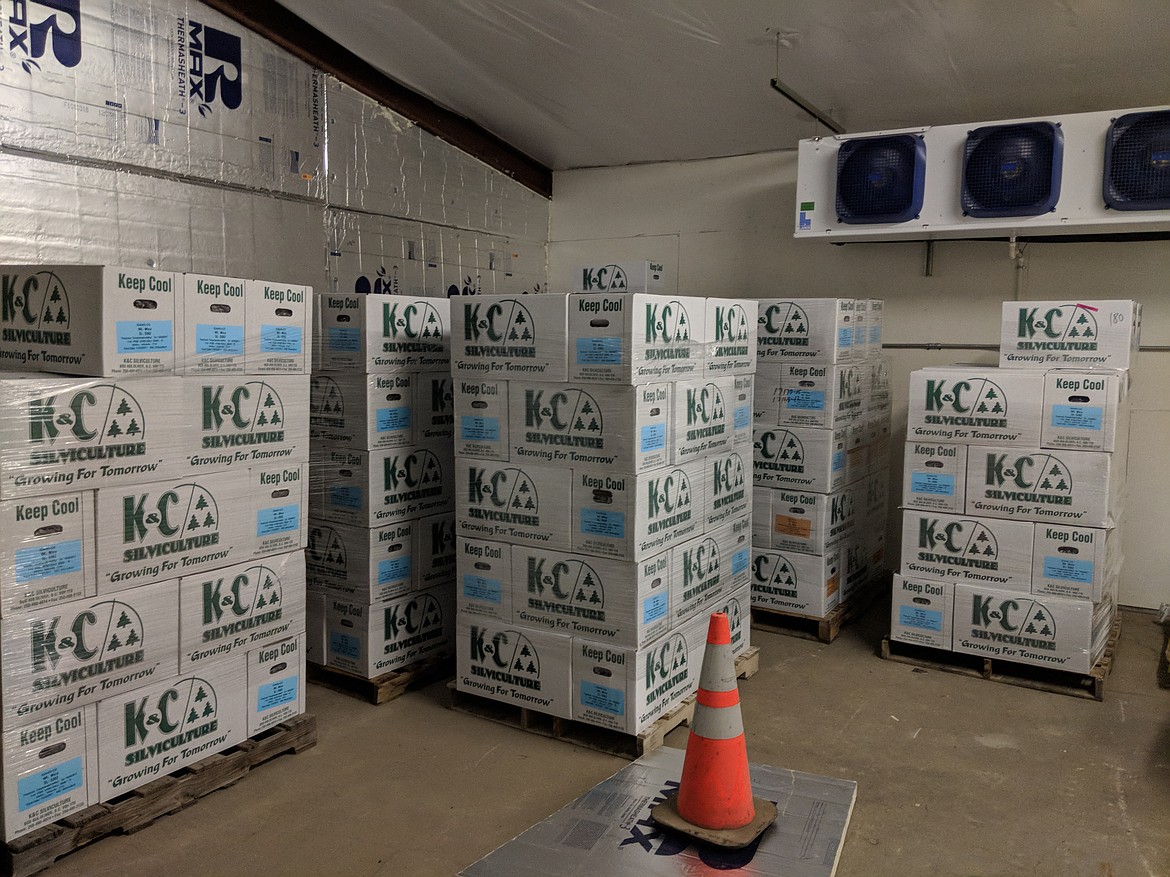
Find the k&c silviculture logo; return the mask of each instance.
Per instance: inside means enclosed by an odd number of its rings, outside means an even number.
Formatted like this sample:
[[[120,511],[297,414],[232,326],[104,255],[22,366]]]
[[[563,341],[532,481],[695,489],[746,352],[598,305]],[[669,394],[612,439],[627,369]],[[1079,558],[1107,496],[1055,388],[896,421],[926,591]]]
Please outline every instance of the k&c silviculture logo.
[[[972,637],[1004,644],[1053,652],[1056,648],[1057,629],[1055,620],[1050,610],[1041,603],[1024,595],[1009,597],[997,596],[993,597],[974,593],[972,597],[970,623],[967,629]],[[956,606],[956,617],[960,610]]]
[[[689,476],[680,467],[664,472],[658,471],[646,479],[648,495],[648,518],[647,531],[649,535],[681,525],[691,520],[692,514],[692,492]]]
[[[726,602],[719,611],[723,612],[728,617],[732,646],[736,645],[741,641],[744,632],[743,621],[747,613],[747,608],[743,606],[737,597],[729,597]]]
[[[746,479],[743,462],[739,453],[733,451],[724,455],[711,459],[709,464],[712,468],[712,495],[709,499],[713,510],[718,510],[728,505],[744,501],[746,494]]]
[[[446,333],[441,314],[434,305],[424,301],[406,299],[402,301],[386,301],[382,303],[383,352],[445,352]]]
[[[830,535],[840,532],[852,524],[855,510],[855,496],[853,491],[847,489],[835,494],[830,495]]]
[[[749,332],[755,329],[754,322],[749,319],[746,311],[742,305],[734,304],[729,306],[717,304],[714,309],[715,323],[714,329],[715,341],[714,356],[723,357],[747,355],[748,351]]]
[[[536,356],[535,340],[537,336],[537,328],[527,307],[515,299],[506,299],[488,304],[464,302],[464,339],[467,343],[465,351],[468,356],[530,359]]]
[[[194,106],[200,115],[205,117],[213,114],[216,104],[233,111],[241,107],[243,98],[243,70],[242,41],[239,35],[206,25],[196,20],[179,16],[176,28],[176,90],[186,101],[180,108],[180,114],[187,114],[189,106]]]
[[[689,650],[685,639],[679,632],[668,634],[659,644],[648,649],[645,656],[644,675],[647,705],[653,704],[680,687],[687,688],[689,676]]]
[[[116,384],[97,384],[67,393],[56,394],[30,400],[28,404],[30,442],[55,446],[60,442],[64,447],[36,451],[29,458],[33,465],[81,462],[145,454],[146,418],[142,408],[131,394]]]
[[[185,553],[195,549],[219,544],[219,507],[212,493],[196,482],[185,482],[147,492],[123,494],[123,544],[132,546],[123,550],[123,562],[127,563]]]
[[[34,688],[47,691],[81,681],[91,680],[142,661],[146,633],[142,618],[136,609],[126,602],[113,599],[95,602],[69,615],[56,615],[50,619],[36,618],[29,622],[32,668],[34,673],[51,673],[52,675],[35,680]]]
[[[202,448],[213,449],[250,445],[280,443],[284,441],[284,406],[279,394],[268,382],[254,381],[235,386],[216,384],[202,385],[202,428],[205,433],[213,433],[202,437]]]
[[[470,517],[505,523],[540,526],[540,503],[535,484],[522,469],[510,467],[489,469],[472,465],[469,469],[468,495],[469,503],[468,513]]]
[[[310,401],[309,412],[311,425],[320,428],[342,428],[345,423],[345,405],[343,392],[335,380],[327,376],[318,374],[311,377],[310,384]]]
[[[450,378],[430,375],[422,375],[418,378],[427,382],[430,388],[429,396],[431,417],[429,421],[433,424],[454,422],[453,395],[453,385]]]
[[[443,475],[442,466],[438,458],[432,451],[422,448],[409,453],[395,454],[384,459],[384,491],[393,498],[387,501],[392,503],[408,502],[440,496],[443,491]]]
[[[1071,505],[1073,501],[1073,479],[1070,470],[1058,457],[1048,453],[1003,454],[989,451],[986,455],[985,482],[985,498],[1053,505]]]
[[[406,601],[393,604],[383,610],[384,642],[383,654],[389,655],[406,649],[416,648],[444,636],[444,619],[442,607],[432,594],[424,593]]]
[[[525,390],[524,407],[526,432],[524,439],[530,443],[600,449],[604,447],[604,427],[603,414],[595,398],[583,389],[569,388],[558,390],[537,390],[529,388]]]
[[[784,429],[762,431],[754,441],[755,458],[754,468],[777,472],[801,474],[805,471],[805,452],[803,444],[795,434]]]
[[[686,545],[681,549],[683,589],[683,599],[689,603],[703,602],[720,586],[720,548],[713,538],[707,536]]]
[[[354,290],[356,294],[401,294],[400,282],[397,264],[388,271],[384,265],[379,265],[376,271],[374,280],[372,284],[370,278],[364,275],[358,276],[355,282]]]
[[[203,643],[211,642],[280,620],[282,616],[283,590],[279,575],[268,566],[257,564],[229,576],[212,573],[204,578],[201,589],[202,605]]]
[[[218,698],[214,687],[205,679],[195,676],[182,679],[159,694],[130,698],[123,704],[125,763],[126,767],[149,761],[164,753],[180,748],[218,730]],[[182,752],[185,758],[194,753]]]
[[[66,346],[72,343],[70,328],[70,305],[67,291],[59,276],[54,271],[44,270],[25,275],[5,273],[0,278],[0,320],[3,324],[3,340],[7,342],[44,344]]]
[[[757,593],[794,599],[798,597],[799,578],[795,568],[784,555],[777,553],[756,553],[752,565],[753,573],[752,590]]]
[[[960,380],[940,379],[927,379],[925,387],[924,422],[931,424],[993,427],[1007,427],[1008,401],[1001,387],[985,377],[972,377]]]
[[[454,562],[454,557],[456,546],[455,527],[454,518],[444,516],[433,520],[430,525],[430,542],[432,566],[448,562]]]
[[[725,402],[722,391],[713,383],[707,383],[700,387],[687,386],[685,394],[686,441],[692,442],[710,438],[715,438],[724,434],[727,428],[727,420]]]
[[[492,632],[473,624],[470,628],[470,671],[471,675],[510,685],[535,691],[541,691],[540,658],[534,645],[527,636],[515,630],[505,629]]]
[[[80,9],[81,0],[11,0],[4,4],[9,7],[4,34],[0,34],[0,45],[5,45],[9,59],[29,75],[41,70],[44,62],[52,60],[64,68],[75,68],[81,61],[83,48],[82,19]]]
[[[760,329],[758,344],[768,346],[793,347],[807,347],[810,342],[810,330],[808,318],[802,306],[794,302],[782,301],[768,306],[757,318]]]
[[[657,298],[645,301],[645,332],[646,356],[647,360],[662,359],[683,359],[690,358],[691,318],[685,306],[677,300],[662,303]]]
[[[330,526],[317,524],[309,527],[306,551],[306,564],[309,570],[315,573],[333,577],[339,576],[344,578],[347,570],[347,552],[345,544],[338,532]]]
[[[629,292],[629,286],[627,276],[621,266],[614,264],[599,267],[582,267],[582,290],[588,292]]]
[[[1093,351],[1098,348],[1099,329],[1094,309],[1084,305],[1071,303],[1049,308],[1043,311],[1039,308],[1018,308],[1016,349],[1021,350],[1052,350]]]
[[[918,549],[918,559],[924,562],[991,570],[998,570],[998,544],[994,534],[987,525],[974,519],[952,520],[944,524],[937,518],[922,516],[919,520]]]
[[[595,621],[605,622],[605,590],[601,577],[591,565],[584,560],[570,559],[551,561],[547,558],[529,555],[527,559],[527,579],[528,605],[530,609]]]

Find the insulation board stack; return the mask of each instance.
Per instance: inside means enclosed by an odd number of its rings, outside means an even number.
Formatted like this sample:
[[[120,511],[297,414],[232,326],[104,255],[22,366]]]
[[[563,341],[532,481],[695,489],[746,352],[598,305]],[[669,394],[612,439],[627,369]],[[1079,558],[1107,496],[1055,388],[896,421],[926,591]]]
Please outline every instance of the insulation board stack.
[[[301,713],[304,708],[305,532],[308,447],[308,288],[260,281],[101,266],[1,266],[0,360],[10,370],[0,375],[0,515],[4,546],[0,568],[0,685],[5,837],[6,841],[93,804],[109,800]]]
[[[1000,367],[956,366],[922,369],[911,374],[903,493],[903,528],[900,575],[895,576],[890,635],[892,640],[1086,674],[1103,652],[1114,617],[1122,559],[1119,530],[1126,475],[1129,370],[1140,336],[1141,306],[1133,301],[1013,302],[1003,303]]]
[[[881,355],[883,303],[879,300],[812,298],[758,302],[758,365],[753,437],[754,507],[752,605],[785,614],[822,618],[864,590],[885,568],[890,403],[888,362]]]
[[[452,358],[456,419],[457,687],[463,691],[632,734],[641,731],[697,686],[709,612],[728,611],[737,655],[749,645],[750,496],[747,477],[754,354],[754,302],[657,295],[646,271],[623,265],[617,291],[464,299],[454,304]]]
[[[450,305],[446,299],[375,293],[362,295],[326,293],[316,299],[321,338],[319,367],[312,376],[310,419],[314,460],[307,564],[311,590],[313,637],[325,644],[316,661],[332,669],[371,680],[419,661],[451,653],[454,624],[454,500],[450,358]]]

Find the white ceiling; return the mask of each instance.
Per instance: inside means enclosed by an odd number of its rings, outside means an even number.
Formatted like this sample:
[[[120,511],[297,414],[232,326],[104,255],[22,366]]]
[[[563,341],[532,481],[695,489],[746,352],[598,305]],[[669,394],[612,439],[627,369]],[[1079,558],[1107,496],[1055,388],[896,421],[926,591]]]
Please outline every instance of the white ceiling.
[[[769,86],[776,75],[805,99],[830,113],[851,132],[1155,105],[1170,102],[1170,0],[672,0],[279,0],[285,7],[396,80],[477,123],[554,170],[753,153],[785,148],[824,130]]]

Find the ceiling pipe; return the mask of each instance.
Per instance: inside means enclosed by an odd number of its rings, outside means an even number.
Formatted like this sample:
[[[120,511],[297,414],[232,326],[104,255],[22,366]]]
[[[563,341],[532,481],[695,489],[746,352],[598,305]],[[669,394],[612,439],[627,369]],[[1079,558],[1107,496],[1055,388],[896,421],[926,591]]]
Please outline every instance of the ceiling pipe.
[[[845,133],[845,128],[832,119],[828,113],[822,111],[806,100],[777,78],[772,78],[771,87],[835,134],[840,135]]]

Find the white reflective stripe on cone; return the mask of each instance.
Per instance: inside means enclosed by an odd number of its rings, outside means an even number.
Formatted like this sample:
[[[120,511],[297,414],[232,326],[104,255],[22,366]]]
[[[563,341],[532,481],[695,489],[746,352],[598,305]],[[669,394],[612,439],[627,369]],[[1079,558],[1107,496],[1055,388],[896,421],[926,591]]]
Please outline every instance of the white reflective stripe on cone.
[[[700,678],[699,687],[706,690],[716,692],[723,692],[732,690],[737,687],[733,650],[733,646],[729,644],[716,645],[708,643],[704,656]]]
[[[697,736],[714,740],[724,740],[733,739],[744,734],[740,704],[727,707],[713,708],[697,704],[690,729]]]

